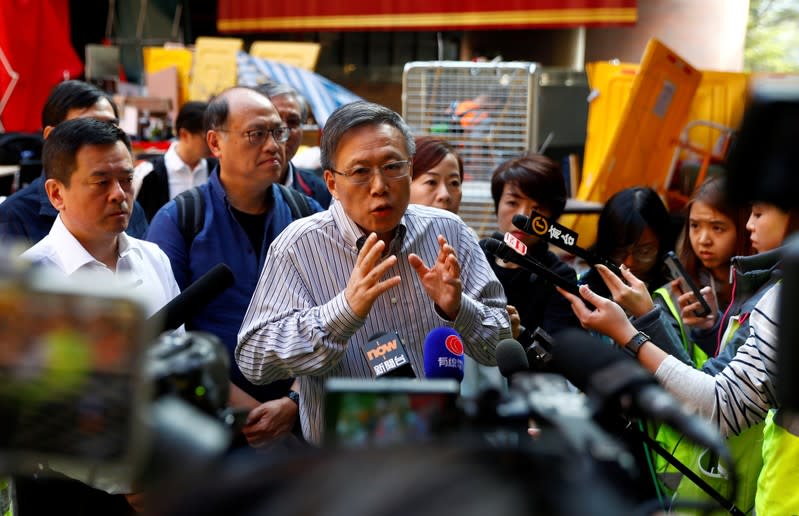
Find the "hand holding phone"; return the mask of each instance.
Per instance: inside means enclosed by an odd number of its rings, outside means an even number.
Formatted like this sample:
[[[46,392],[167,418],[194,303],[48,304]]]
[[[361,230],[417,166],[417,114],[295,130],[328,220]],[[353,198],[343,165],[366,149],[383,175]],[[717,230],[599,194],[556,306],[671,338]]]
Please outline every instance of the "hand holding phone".
[[[676,255],[673,251],[669,251],[664,258],[664,262],[669,271],[672,278],[679,281],[682,289],[684,293],[691,292],[702,307],[698,310],[694,310],[694,314],[698,317],[702,318],[707,316],[711,313],[711,309],[707,301],[702,294],[699,288],[693,280],[688,274]]]
[[[679,312],[682,318],[683,323],[691,328],[707,330],[711,328],[715,325],[717,317],[716,316],[717,310],[716,305],[711,295],[711,287],[705,286],[700,291],[703,295],[704,299],[710,304],[711,310],[710,315],[703,317],[699,317],[695,315],[700,307],[700,303],[696,298],[693,292],[682,293],[677,297],[677,301],[679,308]],[[673,280],[671,285],[675,292],[680,292],[682,288],[680,284],[680,280]]]

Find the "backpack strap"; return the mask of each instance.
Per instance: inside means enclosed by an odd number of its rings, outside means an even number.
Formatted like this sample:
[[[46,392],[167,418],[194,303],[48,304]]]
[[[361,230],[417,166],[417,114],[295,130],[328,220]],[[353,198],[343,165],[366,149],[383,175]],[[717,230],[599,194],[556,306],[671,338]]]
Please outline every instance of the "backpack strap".
[[[190,248],[191,244],[196,236],[202,228],[204,221],[204,200],[199,188],[195,187],[181,193],[175,197],[177,212],[177,221],[178,227],[184,239],[187,250]]]
[[[289,188],[281,184],[277,184],[292,213],[292,218],[295,220],[308,216],[314,213],[310,205],[306,196],[292,188]]]
[[[187,250],[190,248],[191,244],[196,236],[202,228],[204,223],[204,199],[198,187],[188,189],[175,197],[177,212],[177,219],[178,227],[184,239]],[[218,159],[211,157],[207,157],[206,162],[209,175],[218,167]]]
[[[195,187],[185,191],[175,197],[178,227],[188,249],[196,236],[202,228],[204,223],[204,199],[199,189]],[[284,198],[288,204],[294,220],[308,216],[314,213],[306,196],[299,192],[278,184]]]

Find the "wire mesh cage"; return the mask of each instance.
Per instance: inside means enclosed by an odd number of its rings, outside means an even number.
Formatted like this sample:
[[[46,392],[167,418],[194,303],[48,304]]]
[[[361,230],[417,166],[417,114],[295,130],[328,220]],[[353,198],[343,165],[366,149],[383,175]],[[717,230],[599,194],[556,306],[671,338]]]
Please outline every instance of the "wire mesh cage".
[[[489,185],[491,172],[502,162],[538,145],[538,126],[536,114],[538,110],[540,68],[536,63],[522,62],[478,63],[453,61],[407,62],[403,75],[403,117],[417,135],[435,135],[445,139],[455,146],[464,161],[464,187],[460,215],[481,237],[491,233],[496,225]]]
[[[579,168],[571,165],[580,161],[585,143],[589,90],[586,74],[581,70],[546,67],[530,62],[506,62],[478,63],[454,61],[421,61],[406,63],[403,75],[403,116],[417,135],[436,135],[451,142],[464,160],[465,178],[459,214],[481,237],[489,236],[496,228],[496,218],[490,192],[490,175],[497,165],[528,150],[543,152],[544,146],[548,157],[562,164],[568,191],[574,191],[579,181]]]
[[[446,139],[457,147],[464,161],[466,180],[487,181],[494,167],[509,157],[536,146],[538,137],[534,114],[537,109],[539,66],[532,62],[483,63],[436,61],[432,62],[413,62],[406,64],[403,75],[403,117],[417,134],[434,134]]]

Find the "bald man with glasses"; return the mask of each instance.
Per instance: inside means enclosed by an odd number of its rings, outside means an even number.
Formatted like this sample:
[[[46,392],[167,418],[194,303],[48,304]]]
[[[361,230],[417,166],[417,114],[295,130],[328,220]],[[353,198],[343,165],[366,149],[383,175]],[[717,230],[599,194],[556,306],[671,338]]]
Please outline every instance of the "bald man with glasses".
[[[289,129],[283,123],[277,110],[267,97],[251,89],[236,87],[223,92],[210,102],[205,115],[207,145],[220,164],[211,172],[207,183],[186,192],[161,208],[152,220],[146,239],[159,245],[169,258],[178,284],[182,290],[219,263],[226,263],[234,272],[235,284],[200,311],[186,325],[187,330],[201,330],[217,335],[227,347],[231,355],[232,406],[246,409],[250,412],[242,433],[252,447],[264,446],[291,431],[298,419],[297,394],[291,391],[293,380],[289,378],[266,385],[253,385],[242,376],[232,359],[237,333],[254,290],[269,247],[274,238],[296,218],[322,210],[316,201],[278,184],[285,160]],[[198,219],[203,223],[187,227],[187,218],[193,223]],[[178,209],[179,202],[190,207]]]

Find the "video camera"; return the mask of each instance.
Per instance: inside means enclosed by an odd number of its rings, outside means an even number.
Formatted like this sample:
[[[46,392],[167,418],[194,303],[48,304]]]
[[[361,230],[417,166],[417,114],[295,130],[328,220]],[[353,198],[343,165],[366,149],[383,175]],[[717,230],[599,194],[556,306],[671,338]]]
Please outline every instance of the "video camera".
[[[560,515],[590,511],[596,514],[617,514],[631,511],[635,495],[628,490],[636,473],[633,459],[623,445],[607,434],[592,421],[593,409],[585,396],[571,388],[562,376],[543,373],[523,373],[515,375],[508,394],[489,390],[472,399],[459,398],[459,383],[449,380],[391,378],[378,380],[331,378],[326,385],[324,444],[328,451],[387,450],[414,445],[427,448],[485,450],[503,461],[531,461],[549,464],[545,470],[529,471],[528,495]],[[528,428],[533,421],[544,430],[536,439],[528,435]],[[567,485],[573,493],[584,493],[584,498],[562,497]],[[603,508],[590,507],[586,500],[602,498]]]
[[[0,475],[45,476],[54,471],[111,493],[128,493],[144,479],[155,480],[178,467],[184,469],[217,456],[228,448],[231,438],[230,428],[241,421],[239,415],[226,409],[229,388],[227,351],[215,336],[199,333],[157,334],[161,321],[147,318],[145,304],[105,276],[81,275],[70,277],[19,261],[9,253],[0,258],[0,443]]]

